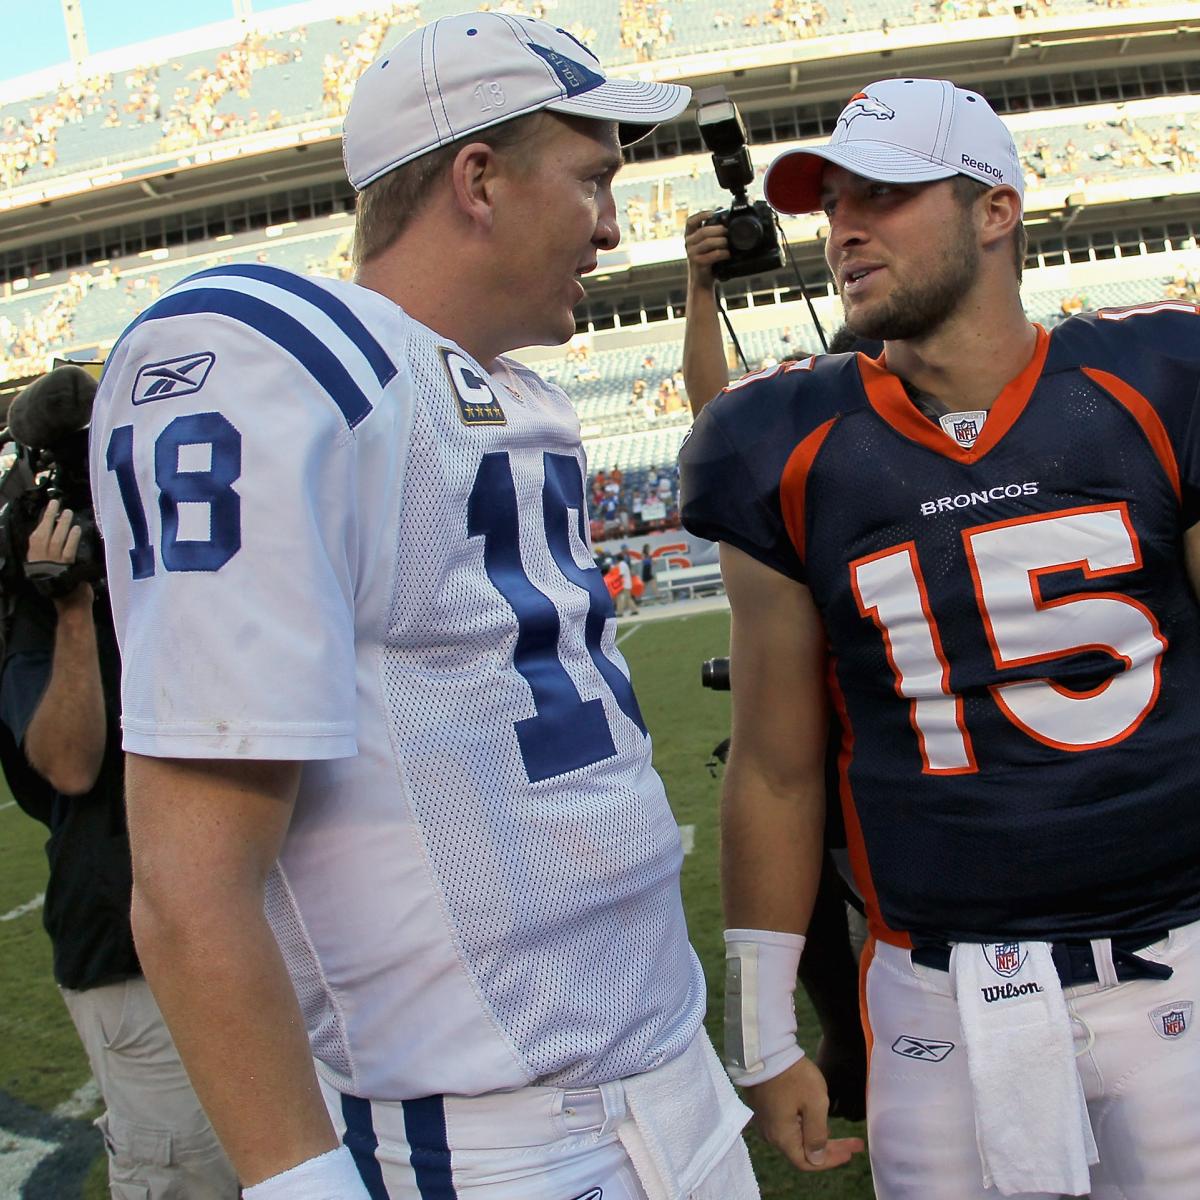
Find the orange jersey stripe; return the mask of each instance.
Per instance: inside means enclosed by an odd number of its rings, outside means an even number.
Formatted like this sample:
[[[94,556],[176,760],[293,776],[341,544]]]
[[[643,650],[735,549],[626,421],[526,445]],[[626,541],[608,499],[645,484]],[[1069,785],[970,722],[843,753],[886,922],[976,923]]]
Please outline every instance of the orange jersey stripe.
[[[1127,410],[1139,425],[1160,462],[1178,500],[1182,497],[1179,467],[1170,439],[1155,409],[1143,395],[1125,381],[1109,372],[1083,366],[1082,372],[1111,396]]]
[[[818,427],[798,444],[789,457],[782,473],[780,485],[780,503],[784,522],[791,540],[802,562],[805,557],[805,516],[806,494],[808,477],[817,454],[838,418],[834,416]]]
[[[854,737],[844,697],[836,677],[836,664],[831,656],[828,674],[828,685],[831,702],[842,726],[842,742],[838,758],[839,791],[852,870],[866,909],[869,929],[872,936],[895,946],[911,949],[912,943],[907,933],[893,930],[884,922],[881,914],[860,824],[849,780],[849,766],[853,755]]]

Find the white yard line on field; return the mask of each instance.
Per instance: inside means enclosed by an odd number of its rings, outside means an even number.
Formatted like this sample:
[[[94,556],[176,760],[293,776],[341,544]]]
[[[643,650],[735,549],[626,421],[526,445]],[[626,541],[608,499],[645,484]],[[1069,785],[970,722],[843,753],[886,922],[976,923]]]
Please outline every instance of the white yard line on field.
[[[637,633],[639,629],[644,627],[639,625],[631,625],[617,636],[615,645],[619,646]]]
[[[65,1120],[75,1120],[83,1118],[100,1103],[101,1095],[99,1086],[94,1077],[90,1078],[67,1099],[54,1108],[53,1115],[57,1118]]]
[[[40,893],[31,900],[6,913],[0,915],[0,922],[7,922],[15,920],[41,907],[45,898],[44,893]],[[6,1193],[0,1192],[0,1196]]]

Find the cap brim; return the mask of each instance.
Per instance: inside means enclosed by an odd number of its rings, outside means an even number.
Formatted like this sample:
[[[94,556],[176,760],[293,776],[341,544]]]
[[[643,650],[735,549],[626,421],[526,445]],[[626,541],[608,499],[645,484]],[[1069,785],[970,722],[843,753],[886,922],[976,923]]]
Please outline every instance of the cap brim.
[[[821,208],[821,180],[825,164],[832,163],[865,178],[882,182],[926,182],[949,178],[958,173],[943,164],[936,164],[892,144],[864,140],[816,149],[786,151],[771,164],[764,179],[764,193],[771,206],[780,212],[794,215],[815,212]]]
[[[546,107],[550,110],[591,119],[616,121],[619,125],[621,145],[629,145],[648,135],[657,125],[681,114],[691,101],[691,89],[683,85],[611,78],[598,86],[568,99],[551,101]]]

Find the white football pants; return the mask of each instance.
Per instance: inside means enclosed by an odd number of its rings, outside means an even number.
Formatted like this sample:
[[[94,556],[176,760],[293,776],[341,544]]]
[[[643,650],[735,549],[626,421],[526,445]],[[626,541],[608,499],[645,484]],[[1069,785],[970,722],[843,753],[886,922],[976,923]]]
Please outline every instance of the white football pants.
[[[643,1184],[621,1138],[631,1136],[621,1082],[577,1090],[535,1086],[512,1092],[473,1097],[439,1096],[404,1102],[373,1102],[341,1094],[321,1078],[320,1084],[338,1135],[353,1152],[371,1200],[668,1200]],[[716,1167],[691,1195],[694,1200],[760,1200],[745,1144],[739,1136]],[[703,1095],[703,1078],[697,1078],[696,1095]]]
[[[1134,980],[1109,986],[1090,984],[1063,989],[1075,1037],[1077,1065],[1101,1159],[1091,1170],[1091,1200],[1196,1200],[1200,1187],[1200,1035],[1194,1027],[1194,1003],[1200,995],[1200,923],[1194,923],[1139,951],[1138,956],[1172,965],[1175,974],[1168,980]],[[909,952],[883,943],[869,943],[865,955],[865,1018],[870,1049],[868,1136],[877,1200],[995,1200],[999,1192],[984,1188],[976,1144],[972,1097],[962,1036],[949,973],[912,963]],[[1047,1200],[1031,1193],[1023,1200]]]

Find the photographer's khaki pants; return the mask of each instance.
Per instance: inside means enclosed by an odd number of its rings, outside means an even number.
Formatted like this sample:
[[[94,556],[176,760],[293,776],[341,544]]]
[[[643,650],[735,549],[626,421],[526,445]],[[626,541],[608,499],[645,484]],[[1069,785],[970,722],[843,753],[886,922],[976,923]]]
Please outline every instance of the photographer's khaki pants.
[[[197,1100],[150,989],[143,978],[81,991],[60,989],[83,1044],[107,1110],[96,1122],[103,1135],[109,1158],[110,1191],[114,1200],[235,1200],[239,1193],[235,1174]]]

